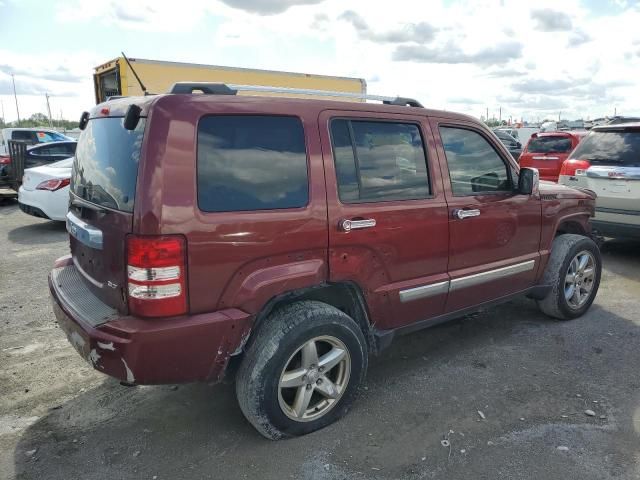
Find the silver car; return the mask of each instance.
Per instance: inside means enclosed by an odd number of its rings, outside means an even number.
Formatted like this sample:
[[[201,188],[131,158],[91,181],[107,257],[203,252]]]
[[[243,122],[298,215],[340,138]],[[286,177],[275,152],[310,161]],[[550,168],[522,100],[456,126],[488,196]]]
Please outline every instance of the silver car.
[[[587,188],[597,193],[596,214],[592,222],[593,228],[603,236],[640,238],[640,122],[601,126],[594,127],[564,162],[558,182],[567,186]]]

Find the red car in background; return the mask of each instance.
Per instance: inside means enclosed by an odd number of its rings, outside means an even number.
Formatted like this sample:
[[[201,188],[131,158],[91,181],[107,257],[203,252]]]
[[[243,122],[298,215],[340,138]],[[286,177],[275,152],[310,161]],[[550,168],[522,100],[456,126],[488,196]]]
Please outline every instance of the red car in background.
[[[563,162],[569,157],[569,155],[588,132],[584,131],[575,132],[563,131],[539,133],[533,134],[527,143],[519,159],[519,163],[521,167],[529,167],[538,169],[541,180],[557,182]]]

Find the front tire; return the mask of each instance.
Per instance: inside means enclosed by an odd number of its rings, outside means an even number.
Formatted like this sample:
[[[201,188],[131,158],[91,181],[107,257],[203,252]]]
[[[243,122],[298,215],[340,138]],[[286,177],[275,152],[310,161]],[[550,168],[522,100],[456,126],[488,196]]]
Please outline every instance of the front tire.
[[[594,241],[587,237],[573,234],[563,234],[554,239],[550,256],[541,284],[553,286],[551,292],[542,300],[538,301],[538,305],[541,311],[547,315],[560,320],[567,320],[576,318],[581,316],[589,309],[595,298],[599,287],[602,265],[600,250]]]
[[[366,373],[368,360],[367,345],[363,333],[353,319],[333,306],[317,301],[302,301],[285,306],[272,313],[256,331],[238,371],[236,379],[236,392],[239,404],[246,418],[261,434],[270,439],[299,436],[323,428],[342,417],[356,398],[358,388]]]

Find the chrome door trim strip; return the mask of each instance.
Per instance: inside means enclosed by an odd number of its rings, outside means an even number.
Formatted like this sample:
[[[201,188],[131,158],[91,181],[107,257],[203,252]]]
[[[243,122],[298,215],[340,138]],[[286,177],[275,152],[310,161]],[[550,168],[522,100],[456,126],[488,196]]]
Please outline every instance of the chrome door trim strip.
[[[450,291],[453,291],[465,288],[496,280],[527,271],[533,270],[535,264],[535,260],[530,260],[525,262],[480,273],[472,275],[454,279],[450,281]]]
[[[496,280],[527,271],[533,270],[535,263],[535,259],[524,262],[480,273],[450,280],[421,286],[399,291],[399,295],[401,303],[405,303],[411,301],[430,297],[442,294]]]
[[[403,303],[419,299],[426,298],[441,294],[447,293],[449,289],[449,280],[445,281],[403,290],[399,291],[400,301]]]

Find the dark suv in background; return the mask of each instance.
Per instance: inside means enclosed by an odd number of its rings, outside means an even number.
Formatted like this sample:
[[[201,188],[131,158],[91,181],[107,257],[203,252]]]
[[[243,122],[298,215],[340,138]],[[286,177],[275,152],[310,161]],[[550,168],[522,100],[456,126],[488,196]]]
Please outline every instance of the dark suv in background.
[[[111,100],[83,115],[71,183],[71,205],[67,220],[72,255],[59,259],[48,277],[56,318],[76,350],[98,370],[133,385],[222,380],[224,375],[235,375],[237,397],[245,417],[267,438],[301,435],[326,426],[347,412],[365,375],[370,354],[379,352],[396,336],[452,319],[483,306],[525,294],[536,300],[544,313],[561,320],[579,317],[589,308],[599,287],[601,263],[598,247],[588,236],[596,198],[590,191],[539,183],[536,170],[520,168],[497,138],[477,119],[455,113],[425,109],[412,99],[387,99],[384,104],[243,96],[223,85],[177,85],[171,94]]]

